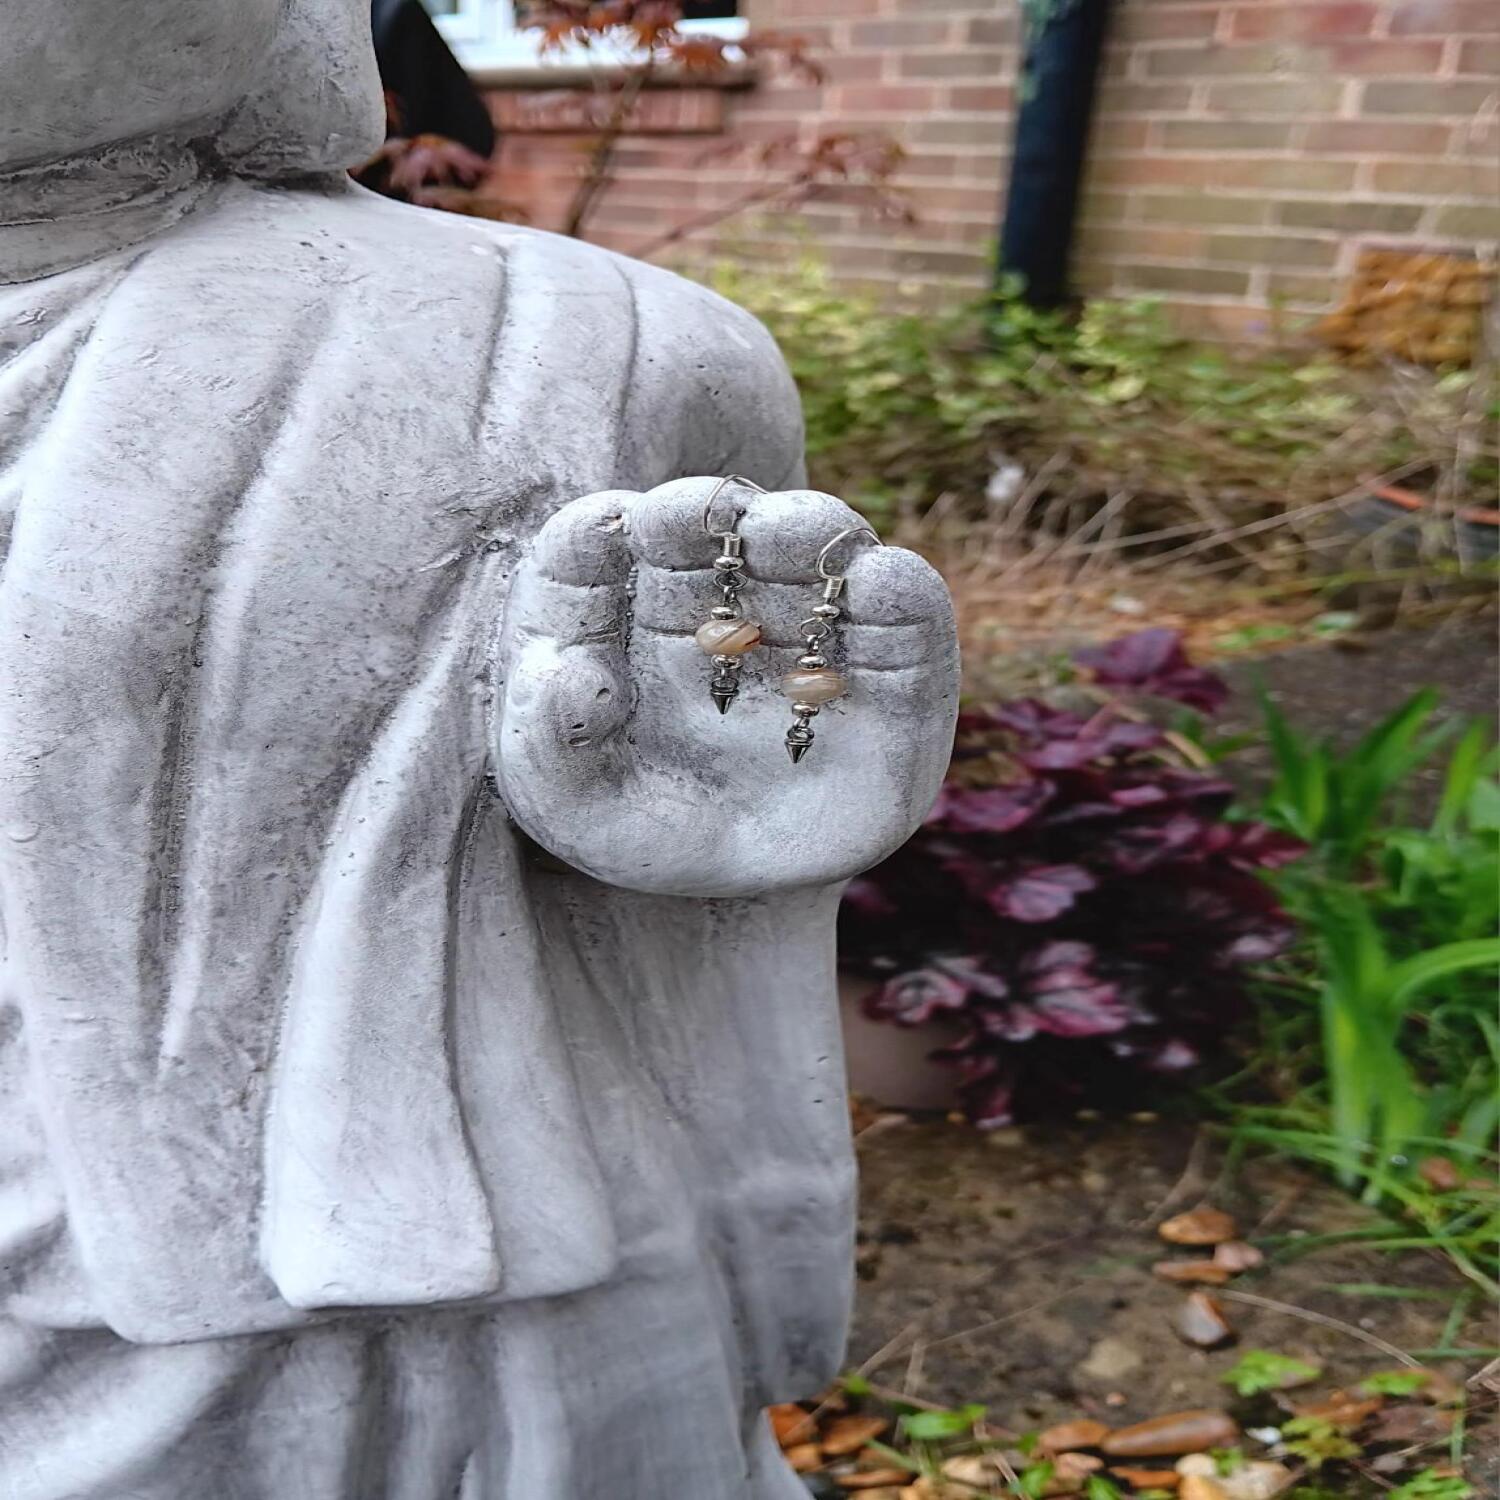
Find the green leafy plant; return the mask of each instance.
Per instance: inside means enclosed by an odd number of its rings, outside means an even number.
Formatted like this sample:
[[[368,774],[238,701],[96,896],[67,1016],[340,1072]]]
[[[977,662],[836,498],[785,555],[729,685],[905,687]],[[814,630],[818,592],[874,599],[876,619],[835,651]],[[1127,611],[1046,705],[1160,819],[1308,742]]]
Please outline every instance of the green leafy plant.
[[[1282,1427],[1283,1446],[1288,1453],[1300,1459],[1310,1470],[1317,1471],[1326,1463],[1346,1460],[1359,1457],[1361,1452],[1359,1445],[1345,1435],[1333,1424],[1321,1418],[1304,1416],[1289,1420]]]
[[[1261,1349],[1250,1349],[1245,1352],[1236,1365],[1221,1375],[1221,1381],[1231,1386],[1239,1395],[1247,1397],[1268,1391],[1286,1389],[1315,1378],[1320,1372],[1319,1367],[1298,1359]]]
[[[1431,1380],[1430,1372],[1419,1370],[1395,1370],[1379,1372],[1361,1381],[1357,1388],[1362,1395],[1371,1396],[1408,1397],[1423,1389]]]
[[[1065,530],[1097,522],[1101,512],[1154,555],[1202,558],[1281,573],[1307,560],[1307,544],[1325,534],[1336,501],[1381,475],[1420,485],[1423,472],[1453,475],[1444,504],[1489,504],[1496,424],[1493,403],[1475,399],[1483,371],[1431,376],[1403,371],[1399,384],[1303,351],[1232,354],[1182,337],[1152,299],[1089,302],[1077,316],[1030,308],[1010,285],[973,304],[912,311],[840,285],[822,261],[812,256],[768,270],[729,260],[713,272],[713,285],[760,316],[775,334],[801,389],[813,479],[878,518],[953,500],[977,514],[989,480],[1009,464],[1025,479],[1020,501],[1009,490],[990,505],[1018,507],[1037,530]],[[1339,556],[1348,557],[1351,539],[1340,531]]]
[[[1387,1500],[1469,1500],[1476,1493],[1473,1486],[1459,1475],[1441,1472],[1430,1467],[1421,1471],[1410,1479],[1390,1491]]]
[[[1416,1219],[1471,1277],[1493,1293],[1498,1208],[1492,1147],[1500,1115],[1500,1029],[1495,1020],[1496,977],[1500,962],[1500,793],[1495,780],[1497,757],[1487,725],[1438,722],[1435,694],[1418,693],[1347,752],[1299,736],[1268,701],[1265,706],[1276,779],[1257,816],[1310,845],[1305,860],[1267,876],[1305,935],[1299,948],[1266,978],[1262,1015],[1284,1105],[1239,1110],[1242,1135],[1326,1166],[1367,1200]],[[1436,812],[1419,826],[1405,809],[1414,775],[1443,758]]]

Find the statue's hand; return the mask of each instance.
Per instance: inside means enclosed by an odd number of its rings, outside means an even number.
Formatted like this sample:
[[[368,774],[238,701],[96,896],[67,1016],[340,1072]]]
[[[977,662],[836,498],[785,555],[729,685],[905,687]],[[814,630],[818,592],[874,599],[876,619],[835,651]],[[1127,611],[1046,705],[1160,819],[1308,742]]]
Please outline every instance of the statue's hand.
[[[553,855],[611,885],[662,893],[737,897],[843,879],[878,861],[908,837],[933,801],[948,759],[959,691],[951,601],[936,571],[910,551],[846,541],[834,552],[848,578],[830,660],[847,677],[849,692],[814,719],[815,744],[797,765],[783,743],[794,716],[777,683],[805,648],[797,626],[823,598],[814,565],[823,544],[862,520],[839,501],[811,490],[757,495],[737,485],[722,491],[714,508],[717,526],[743,505],[744,615],[761,623],[766,643],[745,656],[740,695],[722,716],[708,693],[713,665],[692,637],[720,599],[711,565],[720,548],[701,523],[714,480],[693,478],[639,493],[605,492],[566,505],[541,529],[514,580],[503,630],[493,751],[500,788],[519,826]]]

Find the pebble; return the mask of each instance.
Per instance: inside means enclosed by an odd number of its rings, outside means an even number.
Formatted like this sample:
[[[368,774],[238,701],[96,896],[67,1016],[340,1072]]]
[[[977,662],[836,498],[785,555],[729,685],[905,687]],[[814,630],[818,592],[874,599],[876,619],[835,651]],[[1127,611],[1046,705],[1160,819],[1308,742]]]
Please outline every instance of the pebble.
[[[1198,1348],[1210,1349],[1219,1347],[1235,1339],[1235,1332],[1218,1301],[1205,1292],[1194,1292],[1186,1298],[1173,1323],[1174,1331],[1186,1342]]]
[[[1168,1219],[1158,1227],[1158,1235],[1169,1243],[1198,1246],[1212,1246],[1235,1239],[1238,1231],[1236,1222],[1230,1215],[1210,1206],[1204,1205]]]
[[[1111,1457],[1132,1458],[1157,1457],[1202,1453],[1212,1448],[1232,1446],[1240,1434],[1238,1426],[1226,1412],[1213,1409],[1193,1409],[1164,1415],[1112,1432],[1099,1446]]]
[[[1080,1374],[1097,1380],[1113,1382],[1137,1370],[1143,1364],[1143,1358],[1137,1350],[1122,1340],[1112,1336],[1106,1336],[1095,1343],[1078,1369]]]

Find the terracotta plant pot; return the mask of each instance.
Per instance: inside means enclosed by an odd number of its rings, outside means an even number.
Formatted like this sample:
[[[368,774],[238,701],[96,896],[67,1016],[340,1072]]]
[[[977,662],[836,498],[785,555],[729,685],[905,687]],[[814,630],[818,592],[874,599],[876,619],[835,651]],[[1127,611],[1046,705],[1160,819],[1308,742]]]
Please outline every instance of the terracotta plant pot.
[[[1348,515],[1355,529],[1367,536],[1377,534],[1406,549],[1415,547],[1421,527],[1437,519],[1429,498],[1420,494],[1394,486],[1374,486],[1350,507]],[[1451,527],[1459,556],[1469,561],[1493,559],[1500,554],[1500,510],[1477,506],[1463,508],[1451,515],[1441,517],[1442,524]]]
[[[875,986],[870,981],[840,975],[839,990],[847,1071],[850,1090],[873,1102],[893,1109],[949,1111],[957,1106],[957,1072],[953,1067],[931,1061],[928,1053],[957,1039],[961,1029],[953,1023],[936,1022],[910,1028],[869,1020],[862,1011],[862,1001]]]

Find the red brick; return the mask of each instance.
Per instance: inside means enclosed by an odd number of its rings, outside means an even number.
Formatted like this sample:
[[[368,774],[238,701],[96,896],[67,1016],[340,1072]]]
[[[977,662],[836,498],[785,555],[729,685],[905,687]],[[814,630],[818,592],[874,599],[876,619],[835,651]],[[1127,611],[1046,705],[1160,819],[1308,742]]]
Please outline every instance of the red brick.
[[[1001,15],[974,17],[966,22],[966,34],[968,42],[978,45],[1007,45],[1016,43],[1019,39],[1019,27],[1013,7],[1007,7],[1006,13]]]
[[[1414,231],[1419,224],[1424,208],[1422,204],[1353,200],[1323,201],[1305,199],[1283,202],[1276,206],[1277,219],[1280,223],[1294,228],[1312,228],[1348,232],[1407,233]]]
[[[1188,109],[1192,99],[1192,86],[1182,83],[1160,84],[1125,82],[1116,82],[1111,80],[1104,83],[1099,92],[1097,103],[1098,112],[1102,115],[1179,112]]]
[[[1280,72],[1321,71],[1305,65],[1299,68],[1287,68],[1288,49],[1269,45],[1230,45],[1216,43],[1208,45],[1142,49],[1147,76],[1199,79],[1224,76],[1271,75]],[[1291,57],[1308,57],[1308,49],[1291,49]]]
[[[1268,266],[1284,266],[1310,268],[1332,268],[1339,255],[1339,242],[1333,239],[1300,238],[1274,234],[1222,234],[1208,236],[1205,245],[1205,260],[1211,264],[1231,263],[1249,267]]]
[[[1479,205],[1454,205],[1439,210],[1434,226],[1435,232],[1444,236],[1472,242],[1492,242],[1500,238],[1500,204],[1491,203]]]
[[[1288,149],[1291,143],[1294,127],[1291,123],[1212,120],[1166,120],[1155,123],[1157,144],[1163,149],[1183,151],[1247,152]]]
[[[1251,226],[1268,224],[1270,206],[1263,197],[1237,197],[1207,192],[1189,194],[1141,194],[1133,200],[1141,220],[1194,225],[1231,225]]]
[[[955,85],[947,90],[947,103],[949,108],[958,113],[1009,113],[1015,107],[1015,89],[1008,85],[979,86],[975,85]]]
[[[862,22],[852,25],[850,33],[851,44],[858,47],[907,48],[952,45],[954,38],[948,22],[944,20],[925,20],[903,19]]]
[[[1375,18],[1376,7],[1369,3],[1300,4],[1275,3],[1271,0],[1261,0],[1261,4],[1236,10],[1231,15],[1230,32],[1234,38],[1288,40],[1315,40],[1324,38],[1369,35]]]
[[[1470,74],[1492,79],[1500,78],[1500,41],[1485,39],[1465,41],[1460,49],[1457,71],[1461,74]]]
[[[833,110],[841,112],[869,111],[878,114],[906,116],[927,113],[939,99],[936,90],[928,86],[884,84],[842,86],[831,91],[830,105]]]
[[[1147,146],[1153,122],[1144,119],[1132,120],[1127,118],[1106,121],[1094,132],[1092,150],[1098,154],[1138,153]]]
[[[1312,115],[1332,113],[1338,109],[1343,93],[1343,82],[1338,79],[1307,78],[1290,81],[1250,82],[1216,82],[1209,86],[1207,104],[1208,111],[1254,114],[1287,115],[1303,118]]]
[[[1500,31],[1500,7],[1488,0],[1411,0],[1411,3],[1399,5],[1391,16],[1389,29],[1392,35],[1411,35],[1494,34]]]
[[[1204,239],[1203,231],[1187,228],[1119,224],[1104,226],[1088,226],[1079,231],[1077,245],[1079,252],[1090,257],[1110,259],[1195,261],[1201,258]]]
[[[1495,94],[1494,88],[1486,83],[1469,81],[1446,81],[1432,82],[1375,80],[1365,86],[1361,109],[1367,114],[1390,115],[1437,116],[1463,119],[1471,117],[1488,107]]]
[[[1188,292],[1210,295],[1245,295],[1249,289],[1249,272],[1244,270],[1195,266],[1157,266],[1141,264],[1120,266],[1121,281],[1139,290]]]
[[[1267,292],[1271,298],[1287,304],[1316,310],[1324,308],[1333,302],[1341,289],[1337,278],[1272,270],[1268,279]]]
[[[1320,50],[1333,71],[1358,75],[1365,74],[1385,77],[1405,75],[1417,76],[1438,72],[1442,61],[1443,44],[1437,41],[1405,40],[1366,40],[1334,44]]]
[[[934,115],[917,121],[909,127],[909,137],[912,141],[931,145],[952,146],[970,146],[988,150],[1000,151],[1009,147],[1010,133],[998,120],[991,118],[956,118],[949,116]]]
[[[1306,127],[1302,148],[1310,154],[1348,154],[1371,157],[1395,155],[1433,156],[1445,154],[1452,128],[1445,124],[1388,121],[1341,120],[1313,122]]]
[[[878,80],[885,76],[887,65],[891,62],[893,54],[883,51],[866,52],[843,52],[819,56],[818,60],[829,83],[858,82],[869,82]]]
[[[1461,196],[1477,198],[1494,195],[1500,187],[1500,163],[1466,162],[1377,162],[1374,167],[1373,185],[1376,191],[1384,193],[1406,193],[1429,196]]]
[[[1125,42],[1206,39],[1214,35],[1220,12],[1217,6],[1187,7],[1142,3],[1127,3],[1120,7],[1111,27],[1112,37]]]
[[[942,79],[965,78],[989,80],[1002,76],[1009,71],[1011,58],[1008,53],[994,49],[969,49],[961,51],[930,51],[908,52],[900,58],[899,71],[902,79]]]

